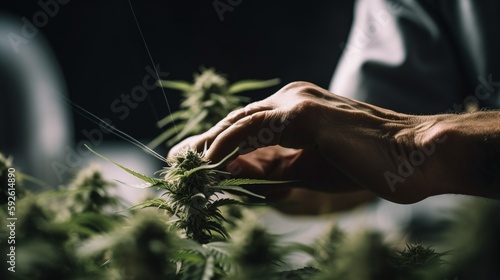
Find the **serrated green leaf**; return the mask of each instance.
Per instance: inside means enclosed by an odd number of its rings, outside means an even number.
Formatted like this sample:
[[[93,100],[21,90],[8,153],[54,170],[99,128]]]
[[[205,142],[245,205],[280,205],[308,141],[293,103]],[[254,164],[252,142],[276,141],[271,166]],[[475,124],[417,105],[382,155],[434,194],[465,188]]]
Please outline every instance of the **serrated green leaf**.
[[[189,176],[194,173],[200,170],[215,169],[219,167],[232,157],[238,152],[239,148],[238,146],[236,149],[220,161],[217,163],[205,165],[203,165],[185,172],[183,176]]]
[[[269,87],[276,85],[280,83],[280,79],[276,78],[275,79],[265,80],[243,80],[232,84],[229,88],[227,92],[229,94],[233,94],[245,91],[259,89]]]
[[[222,271],[226,274],[233,272],[235,269],[234,264],[232,261],[229,251],[229,244],[225,242],[212,242],[204,245],[208,250],[210,255],[214,257],[215,266],[222,268]]]
[[[235,178],[233,179],[227,179],[219,182],[217,186],[220,187],[228,185],[232,186],[249,185],[258,185],[277,184],[284,184],[288,183],[297,182],[298,181],[291,180],[287,180],[279,181],[271,180],[251,179]]]
[[[193,240],[187,239],[182,239],[177,241],[180,248],[182,248],[182,250],[189,250],[197,252],[202,255],[204,256],[208,255],[209,252],[208,251],[204,246]]]
[[[207,221],[207,228],[208,228],[217,232],[223,236],[223,237],[227,238],[228,236],[228,234],[226,230],[223,225],[218,222],[214,221]]]
[[[126,186],[137,189],[146,189],[156,187],[165,189],[165,187],[161,187],[161,186],[166,184],[165,182],[161,182],[161,180],[158,184],[154,185],[150,184],[152,183],[148,183],[134,184],[134,185],[123,182],[119,180],[114,180],[117,182]]]
[[[214,208],[216,210],[210,211],[212,212],[208,211],[207,211],[209,215],[213,216],[216,219],[221,222],[224,221],[224,222],[228,222],[225,218],[220,212],[218,209]]]
[[[171,208],[168,204],[166,200],[160,197],[149,200],[145,201],[144,201],[129,208],[130,209],[132,210],[137,209],[141,209],[149,207],[153,207],[166,210],[170,212],[173,212]]]
[[[222,206],[229,205],[242,204],[242,202],[234,199],[228,198],[224,198],[215,201],[208,206],[208,209],[217,208],[221,207]]]
[[[184,263],[184,264],[195,265],[202,264],[205,259],[203,255],[198,252],[190,250],[179,250],[181,251],[175,253],[174,257],[175,261],[180,261]]]
[[[162,182],[158,180],[142,174],[134,171],[128,168],[127,168],[120,164],[98,153],[85,144],[85,147],[91,151],[91,152],[105,160],[115,165],[124,170],[130,174],[134,176],[152,184],[152,185],[156,185]]]
[[[249,195],[253,196],[258,198],[265,199],[265,196],[259,195],[243,188],[238,186],[232,186],[226,185],[228,186],[217,186],[219,189],[227,191],[233,191]]]
[[[179,90],[180,91],[187,92],[191,90],[192,90],[192,85],[189,83],[185,81],[177,80],[158,80],[157,84],[161,87]]]

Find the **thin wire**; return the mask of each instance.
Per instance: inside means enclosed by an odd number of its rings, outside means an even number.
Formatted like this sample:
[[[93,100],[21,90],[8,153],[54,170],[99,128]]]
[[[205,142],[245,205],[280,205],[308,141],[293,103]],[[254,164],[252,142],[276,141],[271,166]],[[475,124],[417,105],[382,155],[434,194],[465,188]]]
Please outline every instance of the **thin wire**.
[[[117,136],[125,140],[142,149],[148,153],[152,155],[163,162],[167,162],[166,159],[156,152],[128,134],[109,124],[94,114],[80,106],[69,100],[65,98],[64,99],[72,105],[73,109],[74,108],[79,110],[75,110],[75,111],[90,121],[98,125],[105,124],[106,129],[107,129]]]
[[[64,101],[79,114],[93,123],[99,125],[105,124],[107,129],[112,133],[117,136],[129,142],[145,151],[163,162],[167,162],[165,158],[133,137],[126,133],[111,125],[107,123],[102,119],[97,116],[84,108],[78,105],[62,94],[55,89],[51,88],[51,90],[57,94]]]
[[[159,74],[154,63],[154,61],[151,54],[144,37],[143,34],[142,30],[139,24],[134,10],[130,0],[128,0],[129,5],[134,19],[145,47],[149,57],[152,64],[152,66],[156,74],[157,78],[157,80],[160,80]],[[176,134],[178,134],[178,131],[174,120],[172,117],[172,112],[165,92],[163,88],[164,87],[160,87],[167,105],[169,115],[171,116],[172,123],[173,123]]]

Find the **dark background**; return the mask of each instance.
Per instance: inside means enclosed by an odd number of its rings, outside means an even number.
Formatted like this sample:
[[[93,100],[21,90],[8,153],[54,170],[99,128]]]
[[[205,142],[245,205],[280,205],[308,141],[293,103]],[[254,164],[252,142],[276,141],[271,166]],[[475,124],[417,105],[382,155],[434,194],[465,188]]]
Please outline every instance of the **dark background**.
[[[227,75],[230,81],[252,78],[257,79],[281,78],[281,87],[289,82],[299,80],[309,81],[327,88],[342,50],[340,46],[346,39],[352,19],[353,1],[323,1],[319,4],[302,1],[254,1],[244,0],[231,11],[226,11],[221,22],[212,1],[165,1],[131,1],[133,7],[154,63],[159,64],[161,72],[169,72],[169,79],[191,80],[193,73],[202,66],[211,67]],[[123,0],[102,1],[74,0],[60,6],[60,10],[40,31],[48,39],[62,69],[71,101],[103,118],[110,118],[116,127],[139,139],[151,139],[160,132],[155,126],[157,119],[166,115],[168,111],[160,89],[152,90],[150,96],[135,109],[130,111],[130,116],[121,121],[119,115],[111,111],[111,103],[123,93],[130,94],[133,87],[142,84],[143,77],[147,74],[145,67],[152,64],[136,24],[128,2]],[[37,1],[11,1],[0,4],[0,9],[20,18],[25,17],[31,20],[34,14],[41,9]],[[79,115],[74,114],[74,129],[76,140],[84,138],[80,131],[93,124]],[[246,93],[256,100],[261,99],[277,90],[277,86],[271,89]],[[173,110],[177,109],[179,93],[167,90],[168,99]]]

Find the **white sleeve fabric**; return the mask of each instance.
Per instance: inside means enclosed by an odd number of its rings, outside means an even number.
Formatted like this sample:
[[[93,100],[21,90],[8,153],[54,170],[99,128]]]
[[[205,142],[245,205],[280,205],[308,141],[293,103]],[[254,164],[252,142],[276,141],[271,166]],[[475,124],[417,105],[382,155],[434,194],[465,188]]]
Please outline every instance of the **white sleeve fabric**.
[[[354,21],[347,43],[343,45],[344,51],[331,83],[330,90],[334,93],[403,113],[422,114],[430,114],[463,110],[464,103],[475,102],[480,107],[500,107],[500,70],[499,56],[500,46],[498,32],[500,20],[492,11],[499,11],[500,1],[422,1],[358,0],[355,8]]]

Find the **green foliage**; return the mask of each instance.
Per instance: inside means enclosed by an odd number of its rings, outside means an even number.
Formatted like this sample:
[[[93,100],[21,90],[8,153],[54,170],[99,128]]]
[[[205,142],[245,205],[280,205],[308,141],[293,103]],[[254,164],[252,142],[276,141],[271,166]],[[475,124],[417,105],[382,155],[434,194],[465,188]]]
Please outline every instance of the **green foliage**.
[[[184,149],[168,161],[168,166],[161,173],[165,178],[152,178],[131,170],[113,161],[108,159],[92,150],[91,151],[108,161],[113,163],[129,173],[147,182],[150,186],[165,190],[166,199],[157,198],[143,202],[132,208],[155,207],[169,211],[174,218],[173,222],[177,228],[183,230],[187,238],[192,239],[202,244],[208,243],[213,237],[216,232],[221,238],[227,238],[228,234],[223,224],[225,220],[218,208],[222,206],[242,203],[234,199],[221,198],[225,191],[233,191],[264,198],[238,186],[248,184],[279,183],[285,183],[285,181],[279,182],[263,180],[239,179],[229,179],[217,182],[215,175],[225,173],[216,169],[221,163],[212,164],[200,153],[192,149]],[[238,151],[235,150],[228,158]]]
[[[312,267],[303,267],[305,268],[297,269],[293,270],[279,273],[279,279],[277,276],[275,279],[285,280],[289,279],[290,280],[302,280],[313,279],[322,272],[316,268]]]
[[[162,80],[158,81],[158,84],[163,87],[180,91],[183,93],[183,100],[180,105],[180,110],[162,119],[156,124],[161,128],[168,127],[165,131],[147,145],[153,148],[165,142],[169,146],[189,136],[201,133],[209,129],[228,114],[249,101],[248,97],[240,96],[236,94],[246,91],[259,89],[273,86],[279,84],[279,79],[263,80],[245,80],[230,84],[224,76],[216,73],[214,69],[202,69],[201,72],[194,75],[194,82]]]
[[[151,213],[143,214],[137,214],[126,220],[124,224],[110,232],[100,235],[95,236],[85,242],[77,251],[79,256],[83,258],[99,256],[108,253],[109,257],[104,263],[104,267],[110,270],[106,273],[113,275],[119,275],[121,274],[138,277],[138,279],[164,279],[175,274],[176,269],[175,264],[170,261],[177,247],[177,236],[167,231],[167,225],[162,221],[162,217]]]
[[[11,157],[6,157],[0,152],[0,205],[7,204],[9,194],[8,190],[9,186],[9,169],[13,167],[12,163],[13,161]],[[23,186],[21,180],[22,176],[19,176],[19,173],[13,173],[18,176],[15,180],[15,197],[20,198],[24,196],[26,192]]]
[[[237,271],[228,278],[233,279],[265,279],[266,276],[269,276],[278,269],[278,264],[282,259],[286,251],[279,248],[277,244],[277,236],[269,234],[265,228],[256,221],[255,217],[247,217],[242,219],[232,233],[232,238],[230,242],[230,254],[233,260],[237,265]]]
[[[241,200],[223,195],[228,187],[270,182],[238,179],[214,180],[219,163],[211,164],[201,154],[191,150],[186,150],[169,161],[169,166],[162,171],[163,178],[155,178],[134,172],[120,165],[125,171],[146,181],[149,187],[159,188],[165,191],[164,195],[138,204],[130,209],[150,208],[142,211],[126,211],[120,216],[114,212],[122,203],[108,192],[113,185],[103,179],[96,169],[85,169],[76,179],[60,191],[28,194],[16,201],[17,213],[16,234],[16,274],[7,271],[7,262],[2,261],[0,275],[1,279],[229,279],[297,279],[306,280],[337,279],[453,279],[457,276],[475,277],[479,274],[479,279],[490,279],[497,271],[500,225],[499,218],[500,202],[476,199],[455,214],[457,218],[445,240],[449,241],[446,247],[455,249],[446,254],[447,262],[442,261],[445,254],[435,252],[434,248],[418,244],[408,244],[403,250],[395,250],[383,242],[380,234],[369,232],[347,236],[334,226],[311,245],[297,244],[280,244],[278,236],[271,235],[258,222],[254,215]],[[292,270],[285,264],[288,254],[302,251],[313,258],[310,266]],[[0,237],[8,236],[7,227],[1,227]],[[8,244],[1,242],[0,249],[8,253]],[[6,221],[6,213],[0,210],[0,218]]]
[[[113,184],[103,179],[101,174],[96,167],[91,167],[80,172],[76,178],[64,191],[65,203],[70,212],[74,214],[79,213],[86,213],[90,212],[95,213],[102,213],[110,209],[115,209],[120,204],[118,198],[111,196],[109,192],[110,188],[114,186]]]
[[[432,250],[429,246],[425,247],[420,244],[407,244],[407,247],[402,251],[398,251],[394,260],[393,266],[403,269],[408,269],[417,266],[424,266],[428,264],[440,264],[440,258],[444,254],[437,254],[433,248]]]
[[[345,235],[336,227],[331,227],[331,229],[323,234],[324,235],[316,240],[308,251],[313,257],[315,261],[313,265],[321,269],[327,269],[331,265],[332,261],[340,257],[339,254],[339,247],[344,241]]]
[[[492,279],[499,275],[500,251],[500,202],[495,200],[480,198],[470,198],[464,202],[462,207],[457,208],[452,214],[453,219],[450,228],[442,235],[443,242],[442,247],[449,251],[449,262],[453,264],[450,268],[449,276],[458,275],[458,279]]]
[[[262,279],[326,280],[405,279],[456,279],[456,275],[470,279],[494,279],[493,275],[498,275],[500,244],[500,203],[496,201],[474,200],[459,211],[444,245],[450,252],[446,254],[435,252],[434,248],[418,244],[408,244],[404,250],[395,250],[383,242],[380,234],[371,231],[348,237],[334,226],[311,245],[299,244],[281,244],[278,236],[272,235],[257,220],[245,201],[245,196],[263,197],[246,190],[245,186],[260,184],[280,184],[289,182],[246,179],[215,179],[228,175],[218,169],[238,151],[236,150],[218,163],[210,163],[203,154],[191,149],[185,149],[167,161],[168,166],[159,172],[159,178],[138,173],[91,150],[95,154],[145,182],[140,188],[155,188],[163,191],[162,196],[149,199],[127,208],[119,198],[111,195],[112,184],[104,179],[96,168],[85,169],[69,184],[57,190],[34,194],[22,191],[22,180],[16,181],[16,266],[16,273],[8,272],[5,258],[0,261],[0,279],[175,279],[198,280],[224,279],[239,280]],[[209,68],[196,75],[194,83],[182,81],[159,81],[160,86],[184,92],[184,98],[179,111],[161,120],[157,125],[168,129],[149,145],[155,146],[166,141],[170,145],[190,135],[205,131],[248,99],[235,94],[245,91],[272,86],[278,83],[277,79],[267,81],[245,80],[230,85],[226,79]],[[8,169],[12,167],[12,160],[0,154],[0,204],[7,203]],[[285,263],[288,255],[296,252],[305,253],[313,259],[305,268],[292,269]],[[5,225],[0,230],[0,252],[10,252],[10,244],[2,241],[11,234]],[[0,210],[0,220],[7,221],[7,212]],[[17,180],[25,176],[16,172]],[[445,254],[449,261],[443,262]],[[229,196],[235,193],[241,197]]]
[[[119,217],[110,211],[106,211],[107,207],[116,205],[117,199],[109,196],[108,188],[112,185],[104,180],[98,171],[92,169],[83,171],[72,183],[58,191],[46,191],[38,194],[28,193],[21,199],[16,200],[15,241],[9,245],[15,246],[16,258],[16,274],[9,275],[10,279],[74,279],[86,277],[93,279],[100,279],[101,271],[94,259],[80,260],[75,256],[75,250],[79,243],[94,235],[111,230],[119,223]],[[0,247],[5,253],[10,246],[4,243]],[[8,236],[3,226],[0,230],[0,236]],[[8,271],[3,266],[7,262],[2,262],[2,271]]]

